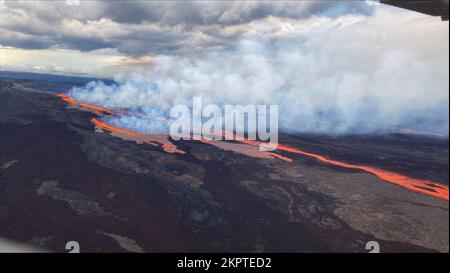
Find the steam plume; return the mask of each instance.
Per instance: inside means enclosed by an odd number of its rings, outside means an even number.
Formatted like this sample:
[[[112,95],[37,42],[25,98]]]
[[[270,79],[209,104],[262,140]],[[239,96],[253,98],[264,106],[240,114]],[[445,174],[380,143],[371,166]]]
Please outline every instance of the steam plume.
[[[190,105],[194,96],[201,96],[204,103],[227,104],[279,104],[280,129],[302,132],[336,134],[359,133],[388,133],[394,128],[402,128],[414,131],[435,133],[448,136],[449,107],[448,86],[449,82],[448,43],[448,23],[425,21],[416,23],[413,16],[381,11],[373,17],[363,19],[355,16],[345,16],[335,20],[320,18],[314,18],[303,21],[300,25],[291,25],[297,30],[285,32],[283,37],[262,36],[258,39],[243,40],[237,45],[222,48],[196,56],[157,56],[155,63],[146,71],[137,72],[129,76],[116,78],[117,84],[108,86],[100,82],[92,82],[81,88],[74,88],[70,93],[76,100],[110,108],[130,109],[137,113],[166,117],[172,106],[182,103]],[[137,115],[122,115],[115,123],[137,131],[150,132],[166,130],[166,122],[149,122]],[[399,16],[398,20],[392,20],[390,16]]]

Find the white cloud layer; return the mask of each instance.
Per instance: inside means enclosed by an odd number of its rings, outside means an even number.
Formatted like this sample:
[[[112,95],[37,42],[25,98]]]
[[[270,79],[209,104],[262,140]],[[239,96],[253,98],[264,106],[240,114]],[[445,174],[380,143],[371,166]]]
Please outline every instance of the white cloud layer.
[[[425,132],[432,132],[448,136],[449,104],[448,22],[414,13],[398,13],[390,9],[381,9],[373,16],[345,15],[337,18],[316,17],[300,20],[285,18],[273,18],[248,23],[252,30],[258,30],[259,36],[254,36],[248,32],[236,43],[194,56],[158,56],[153,66],[146,71],[123,78],[118,77],[119,86],[107,86],[100,84],[91,84],[87,87],[72,90],[71,95],[80,100],[109,107],[132,108],[141,112],[166,110],[178,103],[190,104],[193,96],[201,96],[205,102],[220,104],[280,104],[280,125],[286,129],[303,132],[328,133],[383,133],[398,127]],[[143,131],[154,131],[154,124],[129,121],[125,123],[133,129]]]

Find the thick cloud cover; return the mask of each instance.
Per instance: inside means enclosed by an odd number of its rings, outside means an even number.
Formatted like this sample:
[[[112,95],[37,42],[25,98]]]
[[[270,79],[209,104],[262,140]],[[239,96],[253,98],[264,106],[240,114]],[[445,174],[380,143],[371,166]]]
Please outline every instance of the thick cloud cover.
[[[139,56],[139,55],[199,51],[232,43],[249,34],[247,24],[269,17],[304,19],[313,16],[320,16],[332,18],[348,14],[361,14],[368,15],[373,12],[373,7],[359,1],[300,1],[296,2],[256,1],[213,1],[209,2],[199,1],[190,2],[170,1],[166,2],[134,1],[80,1],[80,5],[67,5],[65,1],[3,1],[0,5],[0,45],[31,49],[62,48],[86,51],[105,48],[113,48],[128,55]]]
[[[418,20],[422,15],[410,14],[395,14],[389,11],[380,11],[373,17],[347,16],[332,19],[315,17],[298,22],[278,21],[259,26],[269,28],[282,25],[287,29],[279,36],[268,35],[257,40],[246,39],[232,46],[210,51],[197,57],[158,56],[153,66],[146,71],[122,78],[116,78],[120,85],[106,86],[100,83],[91,83],[86,87],[73,89],[70,94],[79,100],[109,107],[130,108],[141,113],[159,111],[166,113],[172,106],[181,103],[191,105],[193,96],[201,96],[205,103],[228,104],[278,104],[280,111],[280,124],[284,129],[305,132],[342,134],[347,133],[385,133],[399,127],[426,133],[436,133],[448,136],[449,79],[448,42],[448,23],[431,20]],[[159,130],[158,123],[141,122],[138,117],[122,116],[120,123],[131,129],[145,132]]]

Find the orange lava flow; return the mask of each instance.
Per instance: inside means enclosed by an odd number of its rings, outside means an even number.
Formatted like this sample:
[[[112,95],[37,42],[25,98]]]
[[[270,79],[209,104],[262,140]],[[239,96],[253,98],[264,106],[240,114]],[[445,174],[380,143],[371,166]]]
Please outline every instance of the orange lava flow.
[[[293,161],[291,158],[285,157],[281,155],[275,153],[271,153],[271,155],[272,157],[280,159],[290,163],[294,162]]]
[[[384,170],[374,167],[347,163],[329,159],[323,156],[317,154],[306,152],[296,148],[285,145],[278,144],[276,149],[283,151],[308,156],[325,163],[345,168],[360,170],[370,173],[385,181],[401,186],[410,190],[449,201],[449,187],[443,184],[430,181],[417,179],[413,178],[393,172]],[[268,145],[267,143],[251,140],[240,140],[234,135],[234,139],[240,142],[252,145]]]
[[[373,167],[353,164],[332,160],[320,155],[306,152],[295,148],[284,145],[279,144],[278,147],[279,150],[290,152],[307,156],[312,157],[320,161],[337,166],[347,168],[361,170],[373,174],[381,179],[386,181],[403,187],[413,191],[418,192],[438,198],[446,200],[449,200],[449,187],[446,185],[430,181],[422,180],[413,178],[389,171],[387,171]]]
[[[311,157],[322,162],[340,167],[364,171],[372,174],[383,180],[410,190],[438,198],[449,201],[449,187],[446,185],[430,181],[417,179],[413,178],[393,172],[380,169],[375,167],[353,164],[330,159],[320,155],[303,151],[299,149],[278,143],[277,148],[279,150]],[[136,138],[142,136],[142,134],[127,130],[118,128],[101,121],[93,117],[91,121],[100,128],[112,132],[119,133]],[[57,94],[58,97],[67,102],[82,107],[110,114],[114,114],[114,111],[106,108],[84,103],[80,103],[64,94]],[[267,145],[267,143],[253,140],[240,139],[234,134],[233,139],[238,142],[254,146]],[[273,158],[277,158],[289,162],[293,162],[293,160],[289,158],[272,152],[273,153],[262,152]],[[164,144],[164,147],[172,149],[172,147],[165,147],[169,144]],[[226,132],[221,132],[224,137]],[[184,153],[182,150],[180,153]]]
[[[92,118],[91,120],[94,124],[100,128],[111,132],[120,133],[127,135],[131,137],[137,137],[141,135],[135,132],[123,129],[118,128],[110,125],[95,118]]]
[[[62,94],[55,94],[63,100],[71,104],[78,105],[78,106],[105,113],[110,114],[114,114],[114,111],[110,109],[94,105],[93,104],[81,103],[74,99],[66,95],[61,93]]]

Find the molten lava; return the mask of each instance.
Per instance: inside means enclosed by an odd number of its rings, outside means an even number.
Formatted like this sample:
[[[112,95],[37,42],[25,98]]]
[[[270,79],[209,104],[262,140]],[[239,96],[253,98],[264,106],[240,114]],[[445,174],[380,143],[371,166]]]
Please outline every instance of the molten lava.
[[[97,126],[105,130],[116,133],[124,134],[131,137],[138,137],[139,135],[140,134],[131,131],[118,128],[110,125],[95,118],[92,118],[91,121]]]
[[[372,174],[385,181],[392,183],[410,190],[445,200],[449,200],[449,186],[431,181],[417,179],[406,176],[374,167],[347,163],[329,159],[321,155],[311,153],[292,147],[286,145],[278,144],[277,149],[283,151],[310,157],[325,163],[345,168],[364,171]],[[121,137],[125,139],[133,140],[138,143],[147,143],[156,146],[161,146],[166,152],[184,154],[186,153],[176,148],[178,147],[169,141],[169,136],[160,134],[147,135],[119,128],[106,123],[92,117],[92,121],[97,128],[111,132],[113,135]],[[252,157],[265,158],[277,158],[289,162],[294,162],[289,158],[273,152],[260,151],[259,147],[267,145],[266,143],[252,140],[240,139],[234,136],[234,140],[241,145],[221,141],[201,140],[201,142],[209,144],[225,150],[233,151],[239,153]],[[57,94],[57,96],[70,104],[105,114],[114,114],[118,112],[107,108],[85,103],[81,103],[70,97],[64,94]],[[221,134],[225,137],[225,131]],[[258,147],[253,149],[249,147]]]
[[[134,141],[139,144],[146,143],[158,147],[162,147],[165,152],[172,153],[185,154],[185,152],[178,149],[176,145],[175,145],[169,141],[169,136],[164,135],[160,134],[143,134],[132,131],[119,128],[111,125],[105,122],[99,120],[95,118],[92,118],[91,121],[96,127],[98,129],[102,131],[108,131],[113,135],[120,138]],[[119,113],[124,114],[128,114],[128,112],[119,110],[114,110],[90,104],[86,103],[82,103],[70,97],[65,94],[57,94],[58,97],[67,102],[71,105],[75,106],[79,109],[86,109],[94,113],[99,115],[103,115],[107,114],[110,115]]]
[[[381,179],[394,184],[398,185],[416,192],[418,192],[442,199],[449,200],[449,186],[430,181],[425,180],[421,180],[413,178],[389,171],[384,170],[377,168],[368,166],[352,164],[334,160],[328,159],[326,157],[316,154],[310,153],[285,145],[278,145],[278,149],[284,151],[307,156],[314,158],[322,162],[345,168],[360,170],[373,174]]]
[[[146,143],[158,147],[162,147],[165,152],[172,153],[185,154],[185,152],[178,149],[176,145],[175,145],[169,141],[169,136],[161,134],[141,134],[133,131],[122,129],[101,121],[95,118],[92,118],[91,121],[95,124],[97,128],[111,132],[112,135],[119,137],[126,140],[131,140],[139,144]]]
[[[287,162],[293,162],[293,160],[273,152],[264,151],[260,151],[258,146],[248,145],[247,143],[235,141],[239,143],[233,143],[224,141],[214,140],[209,140],[201,139],[200,142],[211,145],[226,151],[232,151],[239,154],[242,154],[249,157],[270,159],[277,158],[283,160]]]
[[[406,176],[393,172],[380,169],[379,168],[362,165],[352,164],[329,159],[321,155],[311,153],[292,147],[286,145],[278,144],[276,149],[279,150],[311,157],[322,162],[340,167],[364,171],[372,174],[385,181],[401,186],[410,190],[445,200],[449,200],[449,187],[446,185],[430,181],[417,179]],[[239,142],[255,146],[269,146],[268,143],[261,142],[252,140],[240,139],[234,134],[233,139]],[[286,158],[286,161],[292,161],[292,159]]]
[[[57,94],[56,96],[60,97],[63,100],[69,103],[70,104],[78,106],[84,108],[96,111],[103,113],[109,114],[113,114],[116,112],[110,109],[94,105],[85,103],[81,103],[70,97],[65,94]]]

